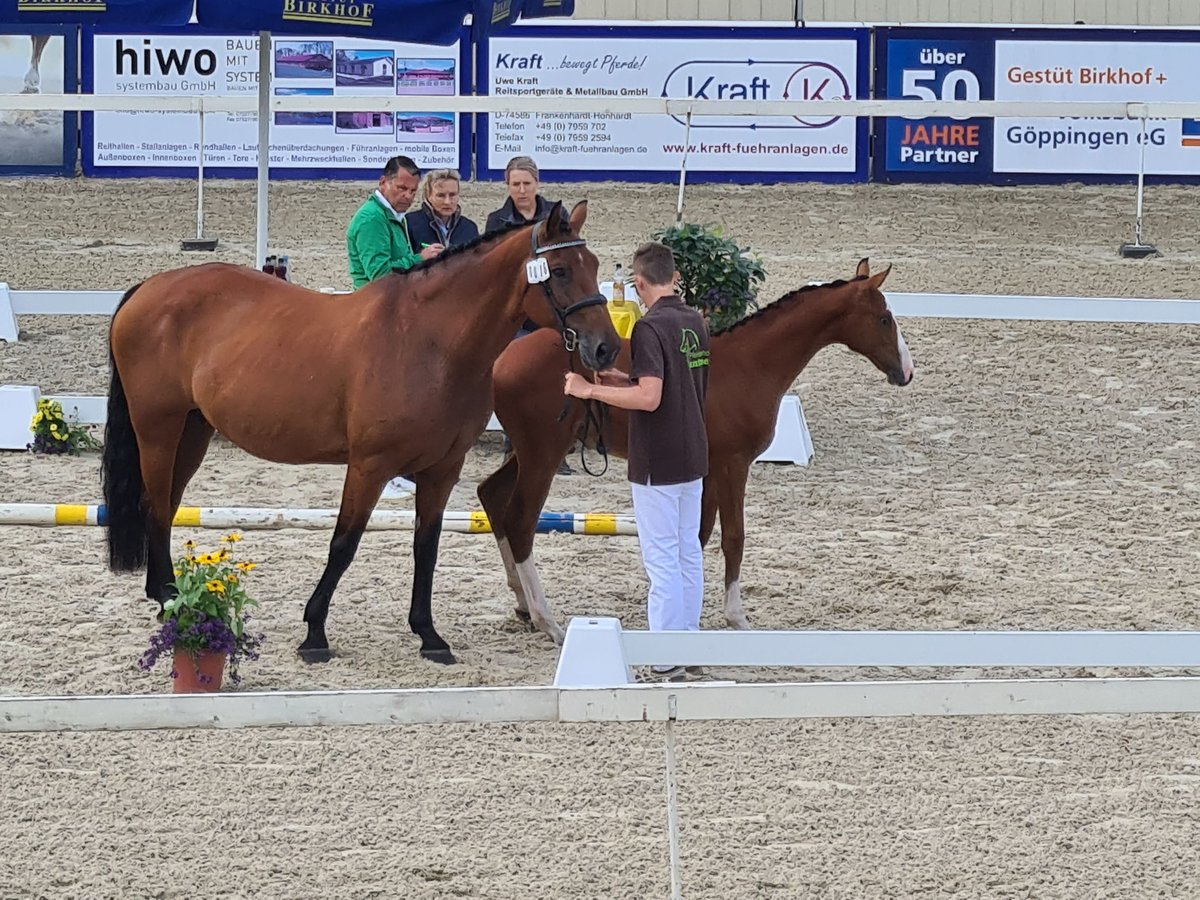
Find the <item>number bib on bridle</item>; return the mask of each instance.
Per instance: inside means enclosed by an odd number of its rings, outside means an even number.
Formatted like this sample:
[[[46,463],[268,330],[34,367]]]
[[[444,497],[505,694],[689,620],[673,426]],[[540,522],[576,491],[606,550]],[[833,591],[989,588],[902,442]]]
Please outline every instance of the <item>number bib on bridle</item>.
[[[591,306],[606,304],[606,299],[599,293],[586,297],[572,304],[565,309],[560,309],[555,302],[553,293],[549,285],[550,277],[549,265],[541,254],[556,250],[582,246],[586,246],[586,241],[579,239],[555,243],[541,247],[537,245],[537,226],[531,230],[531,250],[534,257],[527,262],[527,279],[530,284],[540,284],[548,304],[557,317],[565,349],[572,353],[578,345],[578,335],[567,323],[568,316]]]

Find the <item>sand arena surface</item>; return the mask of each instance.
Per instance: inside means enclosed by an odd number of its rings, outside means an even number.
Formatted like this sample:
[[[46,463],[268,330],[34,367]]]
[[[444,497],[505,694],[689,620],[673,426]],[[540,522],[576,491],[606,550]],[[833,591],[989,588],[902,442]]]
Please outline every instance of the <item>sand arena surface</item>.
[[[748,490],[743,597],[755,627],[857,629],[1197,629],[1200,333],[1186,327],[904,319],[918,372],[911,387],[894,389],[867,362],[839,347],[822,351],[797,381],[818,454],[808,467],[755,465]],[[641,898],[667,895],[661,730],[647,725],[20,736],[0,739],[0,897],[334,897]],[[687,725],[679,730],[685,895],[690,898],[1135,898],[1196,896],[1200,724],[1191,718],[1150,716]],[[1146,232],[1165,258],[1123,262],[1115,246],[1131,237],[1132,191],[1129,187],[799,187],[688,187],[688,219],[722,224],[765,257],[768,299],[810,280],[849,277],[859,256],[894,267],[887,289],[1108,296],[1196,297],[1195,189],[1151,187]],[[420,661],[405,621],[412,570],[409,532],[368,533],[334,600],[328,629],[337,659],[308,668],[292,652],[303,636],[302,608],[325,562],[326,532],[250,532],[241,548],[260,564],[254,581],[269,642],[262,661],[244,667],[246,690],[548,683],[557,655],[547,638],[518,628],[493,539],[445,534],[435,584],[434,619],[462,662],[448,669]],[[166,671],[143,676],[134,666],[154,622],[138,576],[113,576],[104,568],[101,530],[5,528],[0,566],[0,694],[168,691]],[[155,271],[202,260],[177,248],[195,230],[195,185],[175,181],[0,180],[0,277],[18,288],[125,288]],[[538,537],[536,555],[556,615],[609,614],[644,628],[644,583],[634,538]],[[343,230],[367,184],[286,184],[271,186],[272,250],[291,253],[294,278],[310,287],[346,286]],[[108,387],[104,319],[24,317],[20,344],[0,346],[0,383],[34,383],[49,391],[101,393]],[[218,441],[185,497],[185,504],[334,507],[340,494],[341,469],[266,464]],[[549,197],[591,201],[586,234],[606,273],[674,214],[673,186],[546,185]],[[99,502],[98,460],[0,455],[0,501]],[[217,181],[206,186],[207,231],[222,241],[215,258],[244,262],[253,255],[253,184]],[[603,478],[558,477],[548,510],[630,512],[620,461]],[[501,462],[498,436],[485,436],[470,456],[449,508],[476,509],[475,485]],[[930,672],[742,671],[717,673],[746,679],[930,676]],[[706,626],[722,626],[717,542],[706,551]],[[502,196],[496,185],[465,185],[466,212],[480,221]],[[217,532],[183,530],[174,536],[213,543]]]

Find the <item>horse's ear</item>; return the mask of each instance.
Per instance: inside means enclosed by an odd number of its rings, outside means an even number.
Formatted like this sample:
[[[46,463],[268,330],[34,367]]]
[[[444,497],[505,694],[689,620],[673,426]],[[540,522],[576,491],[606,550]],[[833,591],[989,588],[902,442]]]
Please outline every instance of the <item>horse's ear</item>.
[[[871,287],[878,290],[886,279],[891,269],[890,263],[887,268],[877,273],[870,277],[868,282]]]
[[[858,263],[855,272],[855,277],[865,277],[870,275],[869,264],[869,258],[864,256]]]
[[[570,223],[573,233],[579,234],[586,220],[588,202],[584,200],[577,203],[570,212]]]
[[[561,201],[555,201],[552,205],[549,213],[543,223],[544,234],[548,240],[560,230],[562,223],[562,205]]]

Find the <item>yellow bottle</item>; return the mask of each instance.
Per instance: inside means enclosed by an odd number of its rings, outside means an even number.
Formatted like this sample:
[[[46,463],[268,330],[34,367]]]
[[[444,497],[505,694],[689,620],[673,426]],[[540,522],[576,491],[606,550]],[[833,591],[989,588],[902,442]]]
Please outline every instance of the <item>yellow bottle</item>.
[[[625,302],[625,275],[621,264],[618,263],[615,270],[612,288],[612,302],[614,306],[623,306]]]

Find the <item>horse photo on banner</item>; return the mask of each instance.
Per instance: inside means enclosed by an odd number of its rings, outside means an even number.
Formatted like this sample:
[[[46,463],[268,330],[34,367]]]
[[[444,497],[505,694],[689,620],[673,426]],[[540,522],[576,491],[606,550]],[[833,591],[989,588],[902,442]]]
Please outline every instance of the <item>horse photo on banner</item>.
[[[53,93],[74,92],[76,83],[76,44],[74,27],[16,27],[10,32],[0,24],[0,93]],[[17,174],[74,174],[77,127],[77,114],[53,109],[0,111],[0,175]]]

